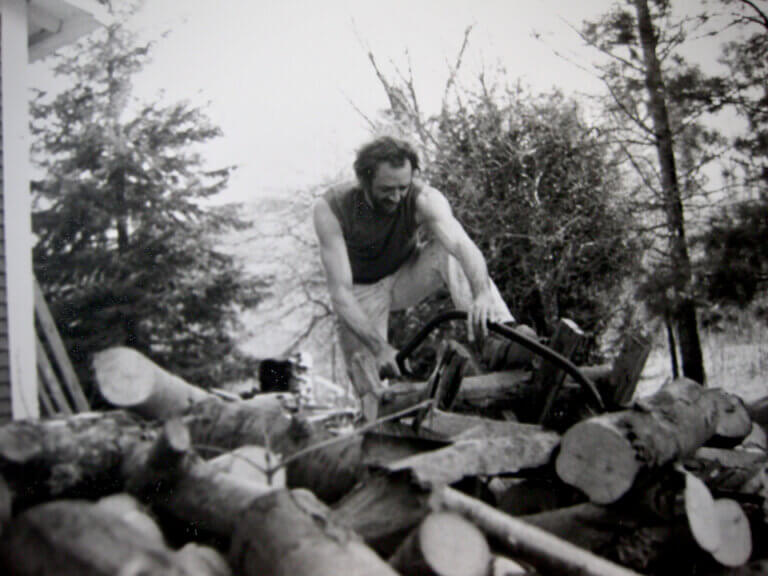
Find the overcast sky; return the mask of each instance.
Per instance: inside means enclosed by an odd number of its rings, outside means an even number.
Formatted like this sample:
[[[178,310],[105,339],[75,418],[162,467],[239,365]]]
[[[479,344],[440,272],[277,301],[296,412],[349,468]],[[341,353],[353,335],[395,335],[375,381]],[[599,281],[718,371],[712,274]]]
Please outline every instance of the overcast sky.
[[[503,65],[509,81],[520,81],[538,91],[559,87],[567,93],[597,91],[601,86],[589,73],[555,54],[556,49],[587,66],[597,55],[585,49],[570,25],[579,28],[584,19],[593,18],[613,5],[609,0],[274,0],[148,0],[131,25],[149,39],[169,30],[170,34],[156,44],[153,63],[136,79],[136,95],[143,99],[155,99],[162,90],[168,102],[186,98],[196,104],[209,103],[207,110],[214,123],[222,128],[224,136],[205,151],[211,168],[233,163],[240,167],[223,199],[242,201],[260,194],[282,194],[311,185],[349,169],[355,149],[368,137],[367,125],[355,108],[372,117],[387,105],[385,95],[366,56],[369,47],[387,73],[393,73],[393,62],[404,68],[406,49],[410,55],[420,103],[429,113],[438,109],[450,62],[454,60],[467,26],[474,26],[463,68],[463,82],[468,84],[482,70],[491,71]],[[695,50],[698,58],[715,62],[718,45],[703,43]],[[38,65],[32,83],[43,82],[45,62]],[[697,6],[702,0],[678,0],[678,5]]]

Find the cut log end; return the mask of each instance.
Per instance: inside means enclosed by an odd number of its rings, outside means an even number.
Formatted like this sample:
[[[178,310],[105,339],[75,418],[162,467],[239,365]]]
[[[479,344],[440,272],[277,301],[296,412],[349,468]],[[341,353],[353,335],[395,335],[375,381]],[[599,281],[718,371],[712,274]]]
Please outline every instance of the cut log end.
[[[715,501],[714,506],[718,521],[721,540],[720,545],[712,554],[715,559],[724,566],[733,567],[741,566],[749,560],[752,550],[752,541],[750,525],[747,517],[741,507],[736,501],[729,499],[720,499]]]
[[[556,472],[562,480],[584,492],[592,502],[599,504],[608,504],[616,501],[628,491],[641,467],[636,458],[635,451],[629,440],[615,429],[594,421],[584,421],[570,429],[562,438],[560,452],[556,460]]]
[[[154,379],[146,373],[145,360],[137,351],[123,347],[117,347],[105,350],[95,354],[93,360],[93,366],[99,386],[100,392],[109,403],[118,407],[129,407],[143,403],[150,397],[154,389]]]
[[[684,497],[686,513],[690,530],[696,541],[702,549],[713,553],[721,544],[721,534],[719,529],[714,500],[709,490],[703,482],[691,473],[685,473],[686,479]]]
[[[391,564],[404,574],[424,573],[439,576],[483,576],[489,573],[492,558],[488,544],[482,532],[462,516],[451,512],[439,512],[428,515],[412,535],[394,555]],[[419,570],[413,571],[414,566],[420,566]]]

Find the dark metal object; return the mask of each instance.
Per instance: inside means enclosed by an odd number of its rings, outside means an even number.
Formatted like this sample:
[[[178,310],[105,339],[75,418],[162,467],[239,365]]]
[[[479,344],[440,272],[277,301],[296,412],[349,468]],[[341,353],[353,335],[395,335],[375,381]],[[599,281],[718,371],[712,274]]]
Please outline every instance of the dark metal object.
[[[509,327],[493,322],[488,322],[488,327],[490,331],[505,337],[521,345],[558,366],[589,392],[601,411],[605,411],[605,405],[594,383],[586,376],[569,360],[547,346]],[[429,321],[399,352],[395,358],[402,374],[410,375],[405,366],[405,361],[436,327],[446,322],[456,320],[466,320],[468,315],[465,311],[451,310],[440,314]]]

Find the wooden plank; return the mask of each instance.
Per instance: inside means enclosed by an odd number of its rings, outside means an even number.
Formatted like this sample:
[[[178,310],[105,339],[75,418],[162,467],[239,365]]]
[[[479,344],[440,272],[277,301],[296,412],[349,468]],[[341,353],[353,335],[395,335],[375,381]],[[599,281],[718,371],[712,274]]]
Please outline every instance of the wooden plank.
[[[42,343],[38,337],[36,337],[37,358],[38,370],[40,377],[40,381],[44,388],[49,392],[57,413],[68,414],[72,414],[73,412],[66,398],[58,380]]]
[[[56,411],[54,407],[53,403],[47,390],[41,379],[40,378],[38,389],[38,395],[41,406],[41,411],[43,416],[52,416],[56,415]]]
[[[583,346],[587,339],[584,333],[575,322],[569,319],[560,319],[557,329],[551,343],[550,347],[564,357],[570,360],[579,350]],[[545,360],[539,373],[540,389],[548,391],[538,423],[542,423],[550,410],[557,394],[562,386],[566,374],[563,370],[552,363]]]
[[[626,406],[631,402],[641,373],[649,355],[652,347],[650,339],[642,333],[636,333],[628,335],[625,340],[620,353],[613,365],[610,379],[613,392],[612,397],[605,399],[609,405],[618,406]]]
[[[72,398],[77,411],[90,411],[90,406],[83,392],[65,347],[62,341],[39,284],[36,278],[34,282],[35,298],[35,310],[38,321],[44,333],[62,377],[63,383]]]

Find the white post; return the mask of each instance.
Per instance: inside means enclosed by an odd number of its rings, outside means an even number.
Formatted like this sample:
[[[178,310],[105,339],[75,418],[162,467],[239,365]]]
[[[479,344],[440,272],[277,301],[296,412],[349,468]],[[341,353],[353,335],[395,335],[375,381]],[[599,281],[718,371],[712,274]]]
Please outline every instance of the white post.
[[[12,409],[14,419],[39,417],[34,320],[34,293],[33,286],[30,178],[30,147],[27,78],[28,51],[27,42],[27,0],[0,0],[1,14],[1,31],[0,62],[2,66],[3,194],[9,345]]]

